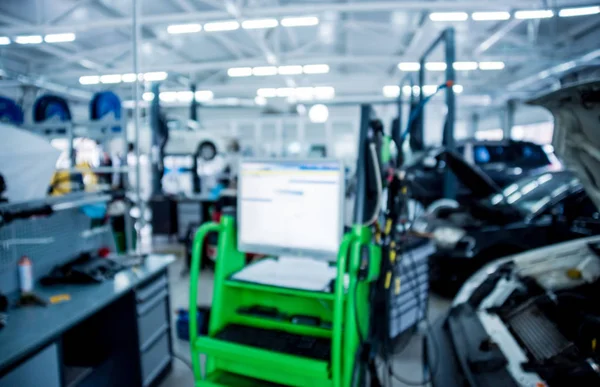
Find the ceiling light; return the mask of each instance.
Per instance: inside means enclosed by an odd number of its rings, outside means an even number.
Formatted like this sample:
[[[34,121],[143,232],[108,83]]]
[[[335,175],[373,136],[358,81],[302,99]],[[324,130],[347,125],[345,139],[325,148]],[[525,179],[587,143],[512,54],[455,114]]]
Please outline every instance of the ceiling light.
[[[303,72],[306,74],[319,74],[328,73],[330,69],[329,65],[325,64],[316,64],[312,65],[304,65],[303,68]]]
[[[236,30],[240,28],[240,26],[239,22],[235,21],[231,20],[233,21],[228,21],[210,22],[205,24],[204,27],[205,31],[209,32],[224,31],[229,31]]]
[[[424,85],[423,87],[423,91],[425,95],[429,95],[433,94],[437,91],[438,87],[439,86],[433,85]]]
[[[268,98],[276,97],[277,93],[277,89],[273,88],[261,88],[257,90],[257,96]]]
[[[213,100],[214,96],[213,92],[209,90],[200,90],[195,92],[195,97],[196,101],[201,102],[205,102]]]
[[[177,101],[182,102],[190,102],[192,101],[194,97],[194,93],[191,91],[179,91],[176,93],[176,97]]]
[[[419,71],[420,69],[420,64],[417,62],[402,62],[398,64],[398,66],[399,70],[407,72],[415,71]]]
[[[445,71],[447,67],[447,64],[443,62],[427,62],[425,66],[427,70],[432,71]]]
[[[83,76],[79,78],[79,83],[83,85],[89,85],[98,84],[100,81],[100,77],[98,76]]]
[[[73,33],[61,33],[59,34],[49,34],[44,37],[44,41],[47,43],[54,43],[71,42],[75,40],[77,36]]]
[[[468,14],[465,12],[434,12],[429,15],[430,20],[435,21],[466,21],[468,18]]]
[[[148,102],[154,100],[154,93],[150,92],[144,92],[142,96],[143,100]]]
[[[453,62],[453,67],[455,70],[464,71],[476,70],[478,67],[478,63],[476,62]]]
[[[196,33],[201,31],[203,27],[199,24],[195,23],[193,24],[185,24],[169,25],[167,28],[167,32],[170,34],[177,34]]]
[[[317,99],[324,100],[333,99],[335,96],[335,88],[330,86],[322,86],[318,87],[314,87],[313,89],[314,97]]]
[[[309,118],[311,122],[316,123],[323,123],[327,121],[329,114],[329,112],[328,107],[322,104],[316,104],[311,107],[309,111]]]
[[[461,85],[456,84],[454,85],[453,86],[453,91],[458,94],[462,93],[464,89],[465,88]]]
[[[109,75],[102,75],[100,78],[100,82],[104,84],[116,84],[121,82],[122,80],[122,78],[120,74],[113,74]]]
[[[255,104],[259,106],[264,106],[267,104],[267,100],[265,97],[261,96],[256,96],[254,99]]]
[[[257,29],[272,28],[276,27],[280,24],[279,23],[277,19],[256,19],[252,20],[246,20],[242,22],[242,28],[245,29]]]
[[[295,89],[293,88],[277,88],[276,91],[276,96],[279,97],[288,97],[293,95],[295,91]]]
[[[123,82],[128,83],[135,82],[136,78],[136,74],[132,73],[126,73],[128,74],[123,74],[122,77],[121,76]],[[141,76],[140,78],[142,78]]]
[[[393,85],[385,85],[382,90],[384,97],[391,98],[396,98],[399,96],[400,90],[399,86]],[[406,87],[410,88],[410,85]]]
[[[300,65],[288,65],[286,66],[279,66],[278,71],[279,75],[293,75],[302,74],[303,70],[302,66]]]
[[[261,66],[257,67],[252,68],[252,75],[257,76],[267,76],[276,75],[277,73],[277,67],[273,66]]]
[[[163,91],[165,92],[160,92],[159,97],[160,101],[167,102],[175,102],[177,99],[177,92],[173,91]]]
[[[496,21],[509,20],[511,16],[509,12],[474,12],[471,16],[473,20],[478,21]]]
[[[168,77],[168,73],[164,72],[148,72],[143,75],[143,79],[146,81],[160,81],[164,80]]]
[[[15,42],[19,44],[39,44],[43,42],[43,38],[39,35],[31,35],[29,36],[18,36],[15,38]]]
[[[295,91],[294,96],[298,99],[296,100],[304,101],[308,101],[312,100],[315,96],[315,89],[311,87],[299,87],[295,89]]]
[[[482,70],[500,70],[504,69],[505,65],[504,62],[498,61],[491,61],[489,62],[479,62],[479,69]]]
[[[600,6],[592,6],[590,7],[567,8],[559,10],[559,17],[567,17],[580,16],[591,15],[600,13]]]
[[[252,68],[250,67],[241,67],[237,68],[232,68],[228,69],[228,76],[233,77],[244,77],[251,76],[252,74]]]
[[[525,10],[521,11],[516,11],[515,14],[515,18],[518,19],[537,19],[550,18],[554,16],[554,12],[551,10]]]
[[[281,25],[285,27],[294,27],[309,26],[313,26],[319,24],[319,17],[310,16],[308,17],[289,17],[281,19]]]
[[[9,45],[11,42],[10,38],[2,36],[1,38],[0,36],[0,45]]]

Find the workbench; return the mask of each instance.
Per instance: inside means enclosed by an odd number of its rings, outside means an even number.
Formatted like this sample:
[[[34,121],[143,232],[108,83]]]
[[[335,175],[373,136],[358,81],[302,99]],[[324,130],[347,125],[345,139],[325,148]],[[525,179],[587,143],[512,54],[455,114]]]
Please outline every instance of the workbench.
[[[150,386],[158,384],[164,375],[170,370],[172,358],[171,327],[167,268],[174,260],[174,256],[162,255],[149,255],[141,265],[118,272],[114,279],[95,284],[60,285],[47,287],[36,286],[35,293],[45,299],[58,294],[69,294],[71,300],[43,307],[37,306],[9,309],[8,325],[0,330],[0,387],[18,386],[22,387],[97,386]]]

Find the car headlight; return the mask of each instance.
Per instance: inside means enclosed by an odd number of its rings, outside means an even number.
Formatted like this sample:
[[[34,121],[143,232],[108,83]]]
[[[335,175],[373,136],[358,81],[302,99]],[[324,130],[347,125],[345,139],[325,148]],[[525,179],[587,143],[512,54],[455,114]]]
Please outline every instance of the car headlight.
[[[462,229],[458,228],[450,227],[440,227],[435,229],[433,233],[433,238],[436,244],[441,247],[446,248],[452,248],[466,235],[466,231]]]

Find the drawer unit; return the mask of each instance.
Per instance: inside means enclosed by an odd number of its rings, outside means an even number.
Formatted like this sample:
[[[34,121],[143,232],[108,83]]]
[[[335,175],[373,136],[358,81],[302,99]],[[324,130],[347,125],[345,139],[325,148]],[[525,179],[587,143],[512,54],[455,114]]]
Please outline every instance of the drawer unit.
[[[51,344],[34,356],[28,359],[23,363],[0,379],[0,387],[36,387],[40,386],[49,387],[60,387],[61,383],[59,367],[58,353],[56,344]]]
[[[166,289],[163,289],[162,291],[156,294],[154,298],[143,304],[139,304],[137,309],[138,313],[138,330],[140,349],[143,351],[147,349],[156,338],[158,336],[163,332],[167,331],[169,327],[168,321],[168,305],[167,301],[168,293]]]
[[[171,360],[171,356],[168,337],[169,333],[167,330],[153,342],[147,350],[141,354],[142,375],[143,385],[146,386],[150,385],[158,375]]]

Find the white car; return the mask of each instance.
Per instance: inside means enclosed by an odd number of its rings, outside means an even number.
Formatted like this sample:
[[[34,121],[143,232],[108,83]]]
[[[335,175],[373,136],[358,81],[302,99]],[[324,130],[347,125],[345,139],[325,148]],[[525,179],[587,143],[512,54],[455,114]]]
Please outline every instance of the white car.
[[[165,155],[192,155],[196,154],[202,159],[206,161],[213,160],[220,153],[226,153],[227,140],[225,136],[221,136],[204,129],[197,121],[168,118],[167,123],[169,130],[169,137],[164,150]],[[140,133],[140,149],[143,154],[151,154],[152,134],[149,126],[142,126]]]
[[[457,295],[447,316],[433,324],[429,330],[426,342],[426,356],[431,372],[431,383],[434,387],[475,386],[496,387],[539,386],[600,386],[600,236],[592,236],[534,250],[499,260],[489,264],[467,280]],[[568,168],[572,168],[596,206],[600,207],[600,81],[566,87],[533,102],[550,110],[556,119],[553,141],[555,151]],[[571,228],[585,227],[585,224],[572,223]]]

